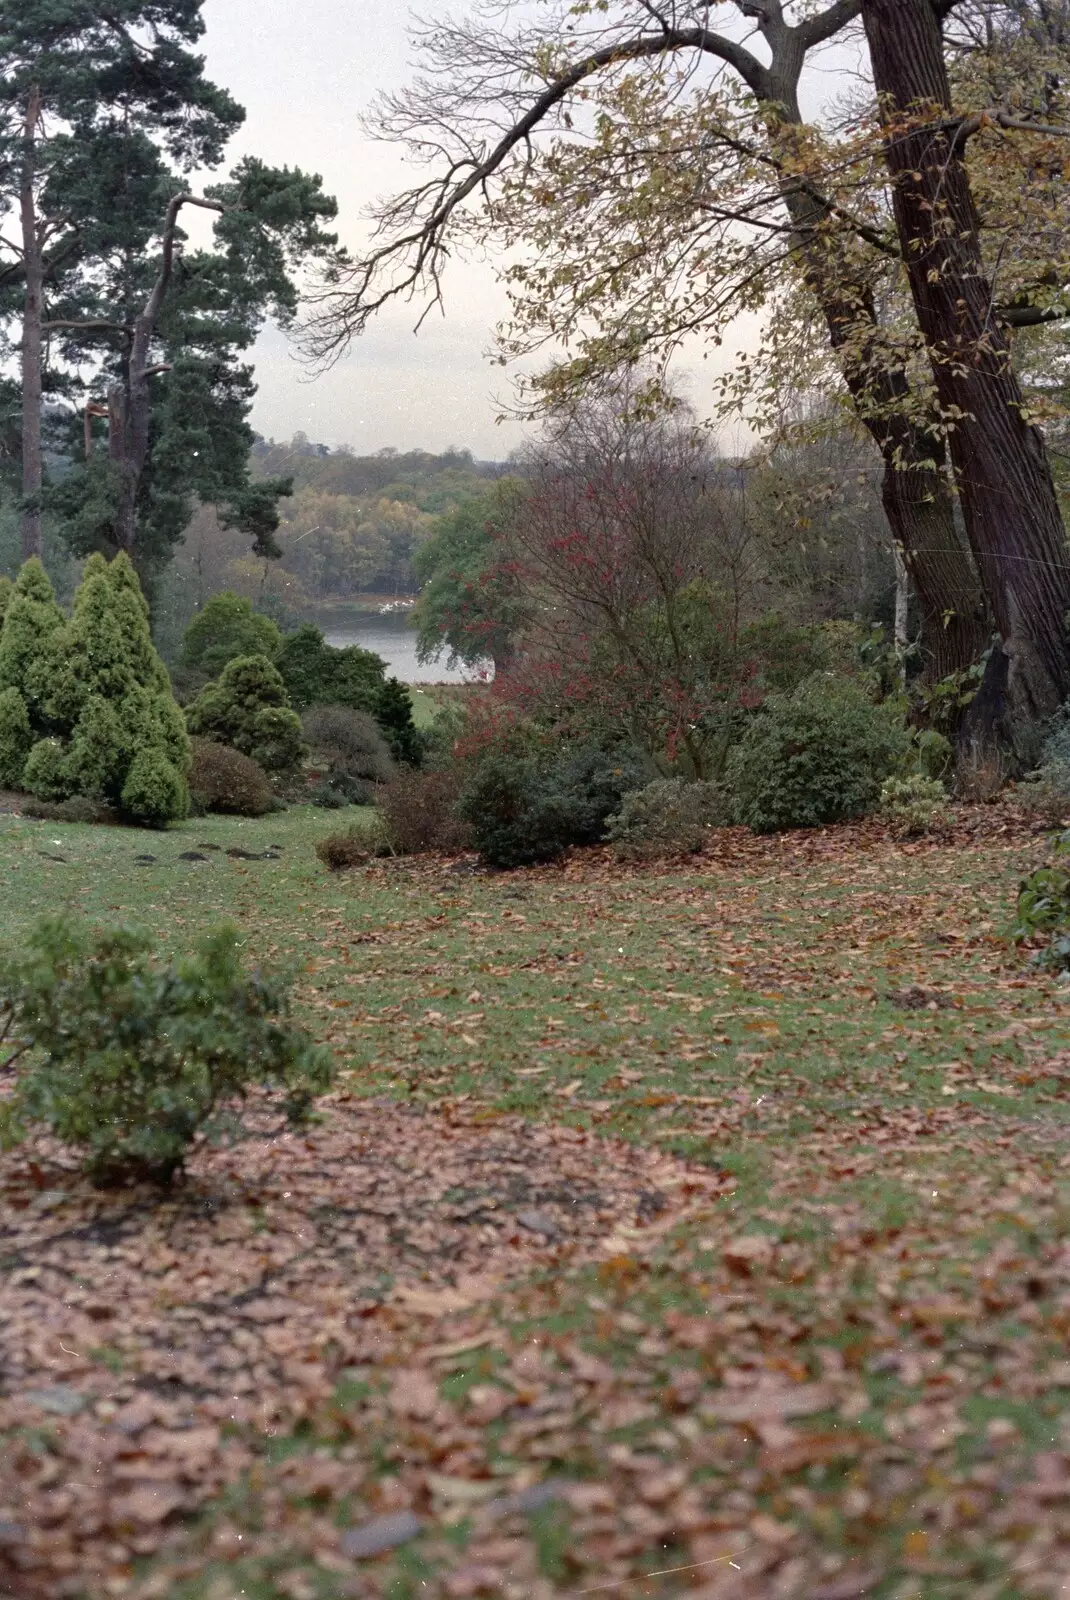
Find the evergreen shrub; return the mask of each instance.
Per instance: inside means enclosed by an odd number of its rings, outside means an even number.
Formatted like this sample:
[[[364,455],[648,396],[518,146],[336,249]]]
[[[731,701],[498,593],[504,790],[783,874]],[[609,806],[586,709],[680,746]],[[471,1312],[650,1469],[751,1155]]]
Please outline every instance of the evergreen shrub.
[[[303,712],[316,705],[342,705],[374,716],[395,759],[417,765],[422,755],[422,740],[413,722],[410,692],[395,678],[385,678],[385,662],[376,654],[356,646],[337,649],[328,645],[319,629],[307,623],[284,637],[275,659],[294,707]]]
[[[254,611],[251,600],[229,591],[223,591],[211,597],[185,630],[182,647],[181,666],[188,671],[202,673],[212,678],[218,675],[231,660],[252,655],[263,655],[274,660],[283,638],[276,623],[271,618]]]
[[[158,826],[186,815],[189,744],[182,715],[173,697],[167,671],[152,645],[147,606],[131,561],[122,553],[110,565],[98,554],[88,560],[69,620],[60,611],[40,562],[31,559],[21,570],[0,629],[0,759],[5,777],[47,803],[61,802],[77,795],[116,809],[132,820]],[[25,759],[19,772],[18,751]]]
[[[286,772],[298,766],[308,752],[302,740],[300,720],[290,705],[287,690],[279,671],[265,655],[236,658],[228,663],[219,678],[205,687],[185,715],[190,733],[226,744],[255,760],[266,772]]]
[[[729,754],[725,774],[734,819],[759,833],[825,825],[864,815],[877,805],[882,784],[905,761],[911,741],[898,708],[892,704],[875,705],[855,681],[821,674],[807,679],[790,695],[770,695],[751,720],[740,742]]]
[[[313,1099],[331,1086],[332,1060],[289,1020],[288,990],[277,978],[243,969],[236,930],[224,926],[207,936],[190,957],[171,964],[153,960],[145,937],[125,929],[90,934],[58,918],[41,923],[30,938],[28,952],[0,968],[0,1035],[32,1051],[21,1058],[15,1093],[0,1102],[0,1132],[10,1144],[41,1123],[58,1139],[85,1149],[88,1173],[100,1184],[143,1178],[167,1184],[184,1161],[192,1141],[229,1104],[242,1100],[253,1085],[275,1086],[284,1092],[286,1113],[295,1121],[305,1115]]]
[[[650,781],[649,761],[642,752],[628,747],[605,747],[593,740],[520,753],[501,748],[485,755],[465,782],[458,800],[458,814],[471,825],[473,843],[488,865],[509,868],[556,860],[570,847],[602,842],[609,817],[619,810],[624,795]]]

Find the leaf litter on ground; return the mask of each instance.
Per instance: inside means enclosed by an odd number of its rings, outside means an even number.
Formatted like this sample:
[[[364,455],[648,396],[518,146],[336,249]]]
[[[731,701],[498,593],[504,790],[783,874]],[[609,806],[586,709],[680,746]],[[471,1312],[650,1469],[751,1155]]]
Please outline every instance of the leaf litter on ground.
[[[3,1158],[4,1258],[0,1589],[30,1600],[86,1594],[209,1600],[261,1597],[685,1594],[716,1600],[965,1600],[1064,1595],[1070,1582],[1070,1274],[1066,1097],[1070,1063],[1066,993],[1027,967],[1005,938],[1018,877],[1044,848],[1011,812],[964,813],[952,839],[896,848],[870,825],[760,842],[731,832],[687,866],[624,871],[597,852],[507,879],[445,878],[440,863],[374,865],[306,896],[317,934],[302,998],[352,1070],[317,1126],[277,1136],[266,1116],[242,1144],[199,1150],[185,1185],[166,1198],[89,1191],[67,1153],[43,1140]],[[269,885],[249,911],[250,931],[282,945],[287,916]]]

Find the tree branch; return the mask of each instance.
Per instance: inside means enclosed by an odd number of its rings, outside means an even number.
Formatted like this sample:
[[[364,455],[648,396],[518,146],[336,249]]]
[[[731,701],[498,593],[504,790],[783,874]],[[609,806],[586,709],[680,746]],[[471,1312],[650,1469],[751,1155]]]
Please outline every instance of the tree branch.
[[[836,0],[827,10],[800,24],[794,30],[805,51],[819,44],[824,43],[861,14],[862,0]]]
[[[186,204],[222,213],[225,209],[222,203],[185,193],[173,197],[168,205],[162,239],[162,256],[160,270],[144,310],[137,323],[147,320],[151,331],[155,326],[172,272],[179,210]]]
[[[81,321],[58,319],[59,320],[44,321],[41,325],[43,331],[61,330],[110,331],[126,333],[132,332],[132,324],[122,324],[106,320],[91,320]]]
[[[714,56],[736,69],[758,99],[769,99],[770,81],[767,68],[745,47],[705,28],[667,28],[660,34],[608,45],[587,55],[552,81],[482,160],[473,156],[454,161],[442,179],[407,196],[411,215],[421,195],[438,193],[438,199],[421,225],[397,236],[359,262],[346,274],[347,289],[340,291],[332,285],[320,298],[335,309],[312,320],[309,331],[312,351],[328,361],[364,330],[370,318],[392,299],[412,294],[421,281],[429,279],[433,292],[431,305],[440,302],[439,267],[447,249],[442,238],[453,214],[474,191],[485,185],[517,147],[530,141],[530,136],[558,105],[581,83],[608,67],[690,49]],[[366,299],[381,268],[412,250],[412,263],[399,279]],[[466,168],[470,169],[462,179],[456,176]]]

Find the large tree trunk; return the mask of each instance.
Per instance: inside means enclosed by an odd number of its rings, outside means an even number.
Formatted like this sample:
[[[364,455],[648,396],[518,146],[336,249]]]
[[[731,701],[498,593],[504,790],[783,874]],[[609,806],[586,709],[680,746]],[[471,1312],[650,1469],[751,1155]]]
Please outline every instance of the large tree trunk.
[[[1022,393],[1012,366],[1006,335],[994,316],[992,291],[984,270],[976,210],[954,128],[940,26],[931,0],[863,0],[862,10],[882,113],[887,126],[886,161],[893,180],[896,223],[919,323],[930,353],[941,408],[954,422],[948,441],[969,538],[1009,661],[1008,689],[1019,743],[1027,746],[1030,730],[1070,695],[1070,658],[1065,621],[1070,610],[1070,559],[1043,438],[1026,419]]]
[[[947,473],[945,445],[934,417],[927,428],[911,420],[918,404],[902,366],[894,365],[879,348],[880,326],[869,285],[845,283],[835,244],[828,248],[821,232],[829,217],[818,201],[786,180],[784,187],[788,212],[798,231],[800,259],[808,286],[817,299],[858,416],[879,449],[883,461],[882,501],[896,547],[901,551],[918,599],[924,679],[931,682],[974,665],[989,643],[992,626],[978,574],[954,514],[954,498]]]
[[[43,382],[43,254],[38,232],[35,197],[37,125],[41,109],[41,94],[36,85],[29,92],[25,117],[20,179],[20,209],[25,285],[21,357],[22,419],[22,487],[21,544],[23,560],[41,556],[43,549],[41,499],[43,485],[42,410]]]

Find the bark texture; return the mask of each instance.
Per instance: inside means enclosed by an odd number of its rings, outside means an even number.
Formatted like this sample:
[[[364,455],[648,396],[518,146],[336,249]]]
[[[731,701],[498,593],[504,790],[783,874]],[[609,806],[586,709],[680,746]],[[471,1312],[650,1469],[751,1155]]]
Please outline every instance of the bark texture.
[[[983,653],[993,632],[991,617],[969,546],[956,520],[943,438],[935,416],[928,427],[913,420],[918,406],[903,368],[890,363],[879,347],[881,330],[870,284],[846,282],[835,248],[835,224],[827,205],[787,177],[781,185],[788,214],[797,232],[798,252],[807,284],[817,300],[857,414],[883,458],[882,502],[896,548],[901,551],[918,601],[924,680],[932,682],[973,665]],[[799,49],[799,30],[787,26],[779,7],[765,14],[762,28],[774,56],[764,91],[772,104],[767,122],[774,138],[779,128],[804,124],[797,91],[805,54]]]
[[[23,560],[41,556],[43,550],[41,500],[43,485],[42,409],[43,384],[43,302],[44,264],[35,203],[36,159],[36,133],[41,110],[41,93],[35,85],[29,92],[24,123],[20,179],[20,215],[25,283],[22,338],[20,356],[22,395],[22,491],[24,504],[21,516],[21,547]]]
[[[997,321],[981,254],[978,219],[954,124],[938,14],[932,0],[863,0],[862,12],[886,131],[886,161],[893,180],[896,224],[919,323],[928,347],[943,413],[953,421],[949,447],[971,546],[1008,658],[1007,690],[1020,738],[1070,695],[1070,658],[1065,621],[1070,610],[1070,558],[1042,435],[1025,418],[1023,396],[1012,365],[1006,332]]]

